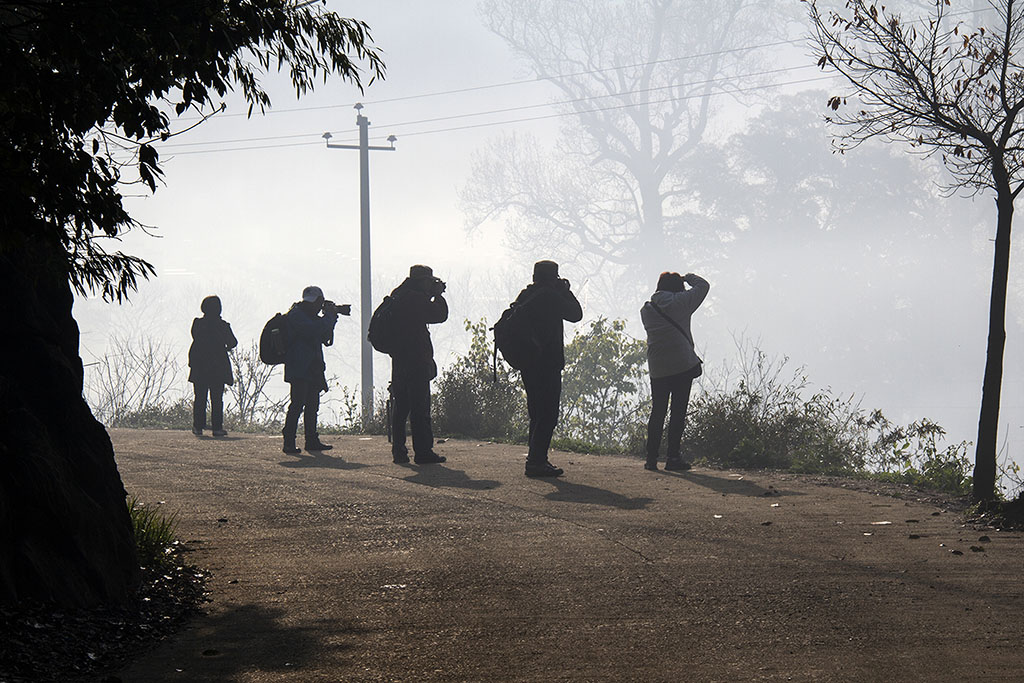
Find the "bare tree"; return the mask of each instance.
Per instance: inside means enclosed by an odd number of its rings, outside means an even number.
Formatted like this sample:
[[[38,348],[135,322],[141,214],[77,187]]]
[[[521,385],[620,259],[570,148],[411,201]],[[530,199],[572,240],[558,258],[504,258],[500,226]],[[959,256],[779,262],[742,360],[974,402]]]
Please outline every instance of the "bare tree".
[[[165,344],[147,337],[135,337],[115,336],[110,340],[108,352],[87,371],[85,391],[96,414],[106,425],[116,425],[127,415],[165,404],[180,385],[182,378],[177,353]]]
[[[522,0],[485,0],[482,11],[490,28],[504,39],[537,77],[553,84],[559,95],[558,109],[567,114],[560,139],[549,154],[533,138],[511,135],[497,139],[474,160],[471,179],[461,194],[471,230],[496,216],[508,216],[512,243],[524,253],[588,258],[591,274],[608,265],[664,268],[665,250],[691,259],[721,243],[719,232],[728,229],[713,219],[715,197],[704,196],[693,184],[698,159],[707,152],[702,145],[713,124],[716,94],[734,94],[772,79],[771,68],[751,68],[753,47],[778,39],[765,30],[765,17],[779,17],[774,0],[642,0],[566,2]]]
[[[252,342],[248,348],[235,347],[229,353],[235,383],[229,388],[236,405],[239,422],[246,426],[252,426],[260,416],[263,422],[283,413],[285,405],[288,401],[287,395],[275,399],[267,393],[267,386],[274,374],[275,366],[267,365],[260,360],[257,342]]]
[[[993,500],[996,489],[998,423],[1005,340],[1005,314],[1014,201],[1024,186],[1024,127],[1020,122],[1024,101],[1024,72],[1017,58],[1024,35],[1024,10],[1016,0],[993,0],[991,23],[972,17],[969,24],[953,22],[948,15],[949,0],[935,0],[931,15],[921,21],[909,21],[874,2],[849,0],[844,10],[821,11],[814,0],[807,0],[819,66],[842,75],[851,90],[829,98],[830,120],[841,132],[836,144],[842,152],[874,137],[906,143],[923,153],[939,155],[950,173],[950,189],[976,193],[991,190],[995,195],[997,214],[987,350],[975,461],[973,496],[978,500]]]

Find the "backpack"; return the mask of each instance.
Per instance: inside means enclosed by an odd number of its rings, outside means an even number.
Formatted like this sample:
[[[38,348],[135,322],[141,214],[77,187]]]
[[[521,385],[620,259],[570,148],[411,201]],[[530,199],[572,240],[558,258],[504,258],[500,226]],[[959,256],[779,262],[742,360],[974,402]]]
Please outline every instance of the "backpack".
[[[259,355],[262,362],[268,365],[277,365],[285,362],[287,343],[287,319],[285,315],[277,312],[265,325],[259,339]]]
[[[526,311],[525,301],[523,304],[512,303],[502,314],[491,329],[494,333],[495,351],[495,374],[497,354],[500,350],[502,357],[513,369],[522,370],[533,365],[539,360],[541,353],[541,345]]]
[[[393,353],[397,349],[399,336],[395,310],[395,296],[385,296],[382,302],[374,311],[368,324],[367,339],[376,351],[387,354]]]

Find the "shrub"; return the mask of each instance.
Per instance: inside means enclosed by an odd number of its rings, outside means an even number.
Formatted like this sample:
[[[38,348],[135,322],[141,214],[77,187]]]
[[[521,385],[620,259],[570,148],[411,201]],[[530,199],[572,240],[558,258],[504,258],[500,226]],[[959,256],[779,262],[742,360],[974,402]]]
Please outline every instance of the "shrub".
[[[875,478],[943,491],[956,495],[965,496],[971,493],[973,464],[967,454],[971,443],[966,441],[940,448],[939,442],[945,435],[945,429],[928,419],[922,419],[905,427],[886,425],[876,443],[875,456],[868,466]]]
[[[622,452],[635,444],[637,425],[645,418],[640,415],[646,410],[647,379],[646,360],[646,343],[626,335],[624,321],[599,318],[584,333],[577,332],[566,348],[566,365],[563,375],[562,396],[558,431],[559,443],[572,442],[590,452]]]
[[[191,429],[193,420],[193,399],[182,397],[172,402],[153,403],[137,408],[121,412],[107,423],[110,427],[135,428],[176,429],[186,430]]]
[[[482,320],[476,323],[466,320],[465,325],[471,336],[470,349],[445,370],[435,385],[435,394],[432,402],[433,424],[436,431],[443,434],[518,442],[527,439],[528,423],[525,397],[516,372],[499,363],[496,372],[493,363],[493,348],[488,337],[486,322]]]
[[[834,396],[828,388],[807,396],[809,384],[803,368],[787,371],[788,357],[770,358],[750,341],[736,340],[738,354],[737,377],[734,388],[730,376],[724,372],[716,387],[714,380],[704,380],[705,390],[691,401],[683,448],[690,456],[721,467],[782,469],[801,472],[848,474],[862,470],[874,444],[874,432],[884,419],[878,411],[867,415],[853,399]]]

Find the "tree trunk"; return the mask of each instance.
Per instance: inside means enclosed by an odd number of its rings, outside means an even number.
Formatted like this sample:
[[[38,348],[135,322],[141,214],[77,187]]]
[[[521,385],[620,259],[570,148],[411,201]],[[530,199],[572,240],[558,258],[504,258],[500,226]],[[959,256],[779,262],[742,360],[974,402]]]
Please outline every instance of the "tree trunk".
[[[995,497],[996,491],[998,426],[1005,340],[1005,316],[1010,254],[1012,220],[1014,208],[1011,192],[1007,188],[999,190],[997,200],[997,227],[994,254],[986,364],[984,378],[973,481],[973,498],[977,501],[992,501]]]
[[[131,523],[126,509],[125,492],[115,464],[111,442],[103,426],[95,420],[83,398],[83,366],[78,352],[79,332],[72,315],[73,295],[61,267],[46,267],[53,262],[53,248],[5,244],[0,256],[0,314],[4,323],[0,338],[0,423],[5,427],[0,435],[0,605],[36,600],[73,607],[128,601],[137,586],[139,575]]]

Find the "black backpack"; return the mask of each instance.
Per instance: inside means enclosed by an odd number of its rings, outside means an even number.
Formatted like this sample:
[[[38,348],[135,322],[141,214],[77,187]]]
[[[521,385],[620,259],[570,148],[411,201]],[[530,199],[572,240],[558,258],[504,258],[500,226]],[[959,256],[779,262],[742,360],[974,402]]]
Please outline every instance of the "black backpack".
[[[259,339],[259,350],[260,360],[267,365],[277,365],[285,362],[287,343],[287,319],[285,315],[277,312],[265,325]]]
[[[503,359],[514,369],[522,370],[535,364],[540,358],[542,348],[526,309],[528,301],[520,304],[512,303],[502,314],[492,328],[494,334],[495,350],[495,365],[497,353],[501,353]]]
[[[369,323],[367,333],[367,339],[376,351],[387,354],[393,353],[397,349],[399,336],[397,321],[395,313],[395,305],[396,301],[394,296],[385,296],[381,304],[374,310]]]

